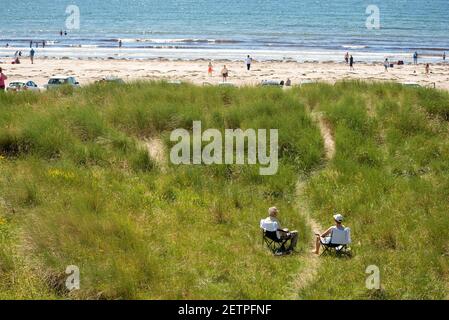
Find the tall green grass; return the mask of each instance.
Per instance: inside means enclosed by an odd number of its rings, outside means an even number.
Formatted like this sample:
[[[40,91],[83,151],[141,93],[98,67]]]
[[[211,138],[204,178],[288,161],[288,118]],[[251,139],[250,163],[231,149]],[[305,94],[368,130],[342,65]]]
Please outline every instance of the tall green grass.
[[[0,95],[0,298],[185,299],[286,299],[286,286],[303,273],[305,254],[279,259],[272,256],[261,243],[258,221],[272,205],[279,206],[284,225],[300,230],[300,251],[306,251],[313,232],[296,210],[298,201],[307,201],[312,216],[325,226],[330,225],[333,211],[343,212],[353,237],[352,259],[322,258],[317,275],[308,286],[300,290],[299,297],[309,299],[440,299],[448,297],[449,157],[448,120],[449,94],[438,90],[406,88],[393,84],[373,84],[358,82],[342,82],[335,85],[315,84],[284,91],[274,88],[229,88],[137,82],[125,85],[95,85],[76,90],[65,89],[38,94]],[[204,128],[279,128],[280,170],[275,176],[260,176],[257,166],[220,165],[176,166],[169,163],[161,166],[148,156],[142,142],[145,138],[160,137],[168,149],[173,144],[169,140],[170,131],[179,127],[191,130],[193,120],[201,120]],[[326,163],[319,130],[311,120],[310,111],[321,112],[330,125],[336,141],[336,156]],[[65,267],[77,264],[81,273],[81,289],[70,293],[64,287]],[[377,265],[381,273],[381,290],[369,290],[365,287],[366,267]],[[309,176],[312,171],[317,172],[306,182],[304,198],[296,198],[295,185],[299,177]]]
[[[322,99],[316,98],[317,87],[305,87],[298,92],[299,99],[306,103],[315,100],[316,109],[323,112],[333,128],[336,141],[336,156],[323,171],[311,180],[306,193],[314,214],[323,225],[332,225],[331,214],[335,210],[343,213],[352,230],[354,258],[350,259],[324,259],[316,281],[299,294],[305,298],[358,299],[442,299],[448,296],[449,263],[448,258],[449,214],[449,137],[447,113],[449,109],[449,93],[427,89],[407,89],[397,85],[345,82],[332,86],[322,85],[323,92],[327,92]],[[380,270],[381,290],[369,290],[365,287],[366,269],[370,265],[377,265]]]
[[[275,204],[281,209],[283,224],[299,230],[302,251],[310,234],[308,225],[295,211],[295,183],[299,175],[310,172],[322,161],[323,149],[319,131],[293,92],[287,93],[277,89],[198,87],[189,85],[175,86],[165,83],[141,83],[123,85],[91,86],[76,90],[51,91],[43,94],[0,95],[0,201],[1,232],[0,245],[0,298],[178,299],[183,298],[279,299],[285,296],[284,285],[293,279],[303,266],[302,260],[295,256],[276,260],[261,243],[258,220],[266,216],[267,208]],[[176,166],[167,163],[163,171],[142,147],[144,138],[159,137],[170,147],[169,136],[172,129],[181,128],[191,130],[193,120],[201,120],[204,128],[267,128],[279,128],[281,165],[276,176],[260,176],[257,166],[220,165]],[[70,293],[64,287],[65,270],[68,265],[79,266],[81,274],[81,289]]]

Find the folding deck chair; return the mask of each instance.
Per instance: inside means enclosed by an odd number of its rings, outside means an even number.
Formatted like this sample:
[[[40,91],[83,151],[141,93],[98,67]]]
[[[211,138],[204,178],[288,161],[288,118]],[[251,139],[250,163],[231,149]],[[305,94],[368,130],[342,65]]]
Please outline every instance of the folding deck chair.
[[[320,238],[320,242],[324,249],[320,256],[324,256],[329,254],[333,254],[337,256],[350,256],[351,252],[349,248],[349,244],[351,243],[350,228],[346,228],[342,230],[336,228],[332,230],[329,242],[323,241],[323,238]]]
[[[265,243],[272,253],[276,255],[283,255],[289,253],[285,246],[289,239],[279,239],[277,235],[277,231],[282,232],[284,231],[277,230],[276,224],[274,223],[267,222],[265,218],[260,221],[260,227],[262,231],[262,244]]]

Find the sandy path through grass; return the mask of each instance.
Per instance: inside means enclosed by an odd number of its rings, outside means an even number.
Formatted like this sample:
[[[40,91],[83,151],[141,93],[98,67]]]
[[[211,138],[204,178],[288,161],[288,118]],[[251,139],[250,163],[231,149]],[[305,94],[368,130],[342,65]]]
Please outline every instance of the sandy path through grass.
[[[310,249],[301,254],[304,264],[301,272],[295,277],[289,299],[301,299],[298,295],[300,291],[312,283],[316,276],[320,265],[320,257],[310,252],[315,246],[315,237],[310,244]],[[326,162],[332,160],[335,154],[335,143],[329,123],[324,119],[320,113],[312,112],[312,117],[319,127],[321,135],[323,139],[325,152]],[[300,179],[297,183],[296,188],[296,192],[298,199],[298,211],[307,222],[314,233],[323,231],[322,226],[315,220],[311,217],[310,212],[304,199],[304,189],[307,183],[307,179]],[[166,157],[164,144],[160,138],[155,137],[148,138],[143,141],[150,157],[163,171],[166,167]],[[316,173],[320,171],[315,171],[312,175]]]
[[[166,164],[167,166],[166,160],[165,147],[163,142],[160,138],[155,137],[151,138],[144,139],[144,143],[146,148],[148,152],[149,157],[154,161],[161,170],[163,173],[166,169]]]
[[[294,300],[301,299],[299,296],[300,291],[310,285],[314,281],[321,263],[319,257],[311,252],[315,247],[315,237],[312,237],[312,240],[310,244],[310,249],[301,255],[304,263],[304,266],[294,280],[291,294],[289,298]],[[312,117],[319,127],[324,143],[326,162],[329,162],[335,156],[335,141],[329,123],[324,119],[320,113],[314,112],[312,110]],[[304,189],[306,186],[307,180],[300,179],[296,185],[296,192],[298,199],[298,211],[300,214],[311,228],[314,234],[321,232],[324,230],[322,226],[310,216],[310,211],[304,198]],[[312,175],[316,174],[320,171],[315,171]]]

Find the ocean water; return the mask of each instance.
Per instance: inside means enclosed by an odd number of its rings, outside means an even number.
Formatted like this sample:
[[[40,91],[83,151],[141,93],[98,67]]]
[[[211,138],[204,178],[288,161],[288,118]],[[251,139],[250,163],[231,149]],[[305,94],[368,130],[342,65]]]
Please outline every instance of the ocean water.
[[[247,53],[260,60],[341,60],[344,52],[349,51],[359,60],[381,60],[385,57],[408,58],[416,49],[427,59],[439,60],[445,50],[449,55],[449,0],[294,0],[244,0],[92,0],[58,1],[50,0],[10,1],[2,0],[0,7],[0,57],[10,57],[18,48],[28,52],[31,41],[38,42],[37,56],[77,58],[117,58],[134,59],[157,58],[180,59],[242,59]],[[365,11],[370,4],[379,7],[380,29],[367,29],[366,22],[369,15]],[[80,12],[79,29],[71,29],[71,25],[66,23],[69,16],[65,10],[70,5],[76,5]],[[67,36],[60,36],[60,30],[67,30]],[[122,48],[118,49],[119,38],[122,42]],[[46,48],[40,43],[45,40]]]

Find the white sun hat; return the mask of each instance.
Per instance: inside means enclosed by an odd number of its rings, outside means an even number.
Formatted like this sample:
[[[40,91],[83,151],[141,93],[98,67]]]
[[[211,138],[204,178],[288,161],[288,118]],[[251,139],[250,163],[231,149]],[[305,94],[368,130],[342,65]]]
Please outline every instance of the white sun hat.
[[[335,214],[333,217],[335,221],[339,222],[340,223],[342,222],[344,218],[343,217],[341,214]]]

